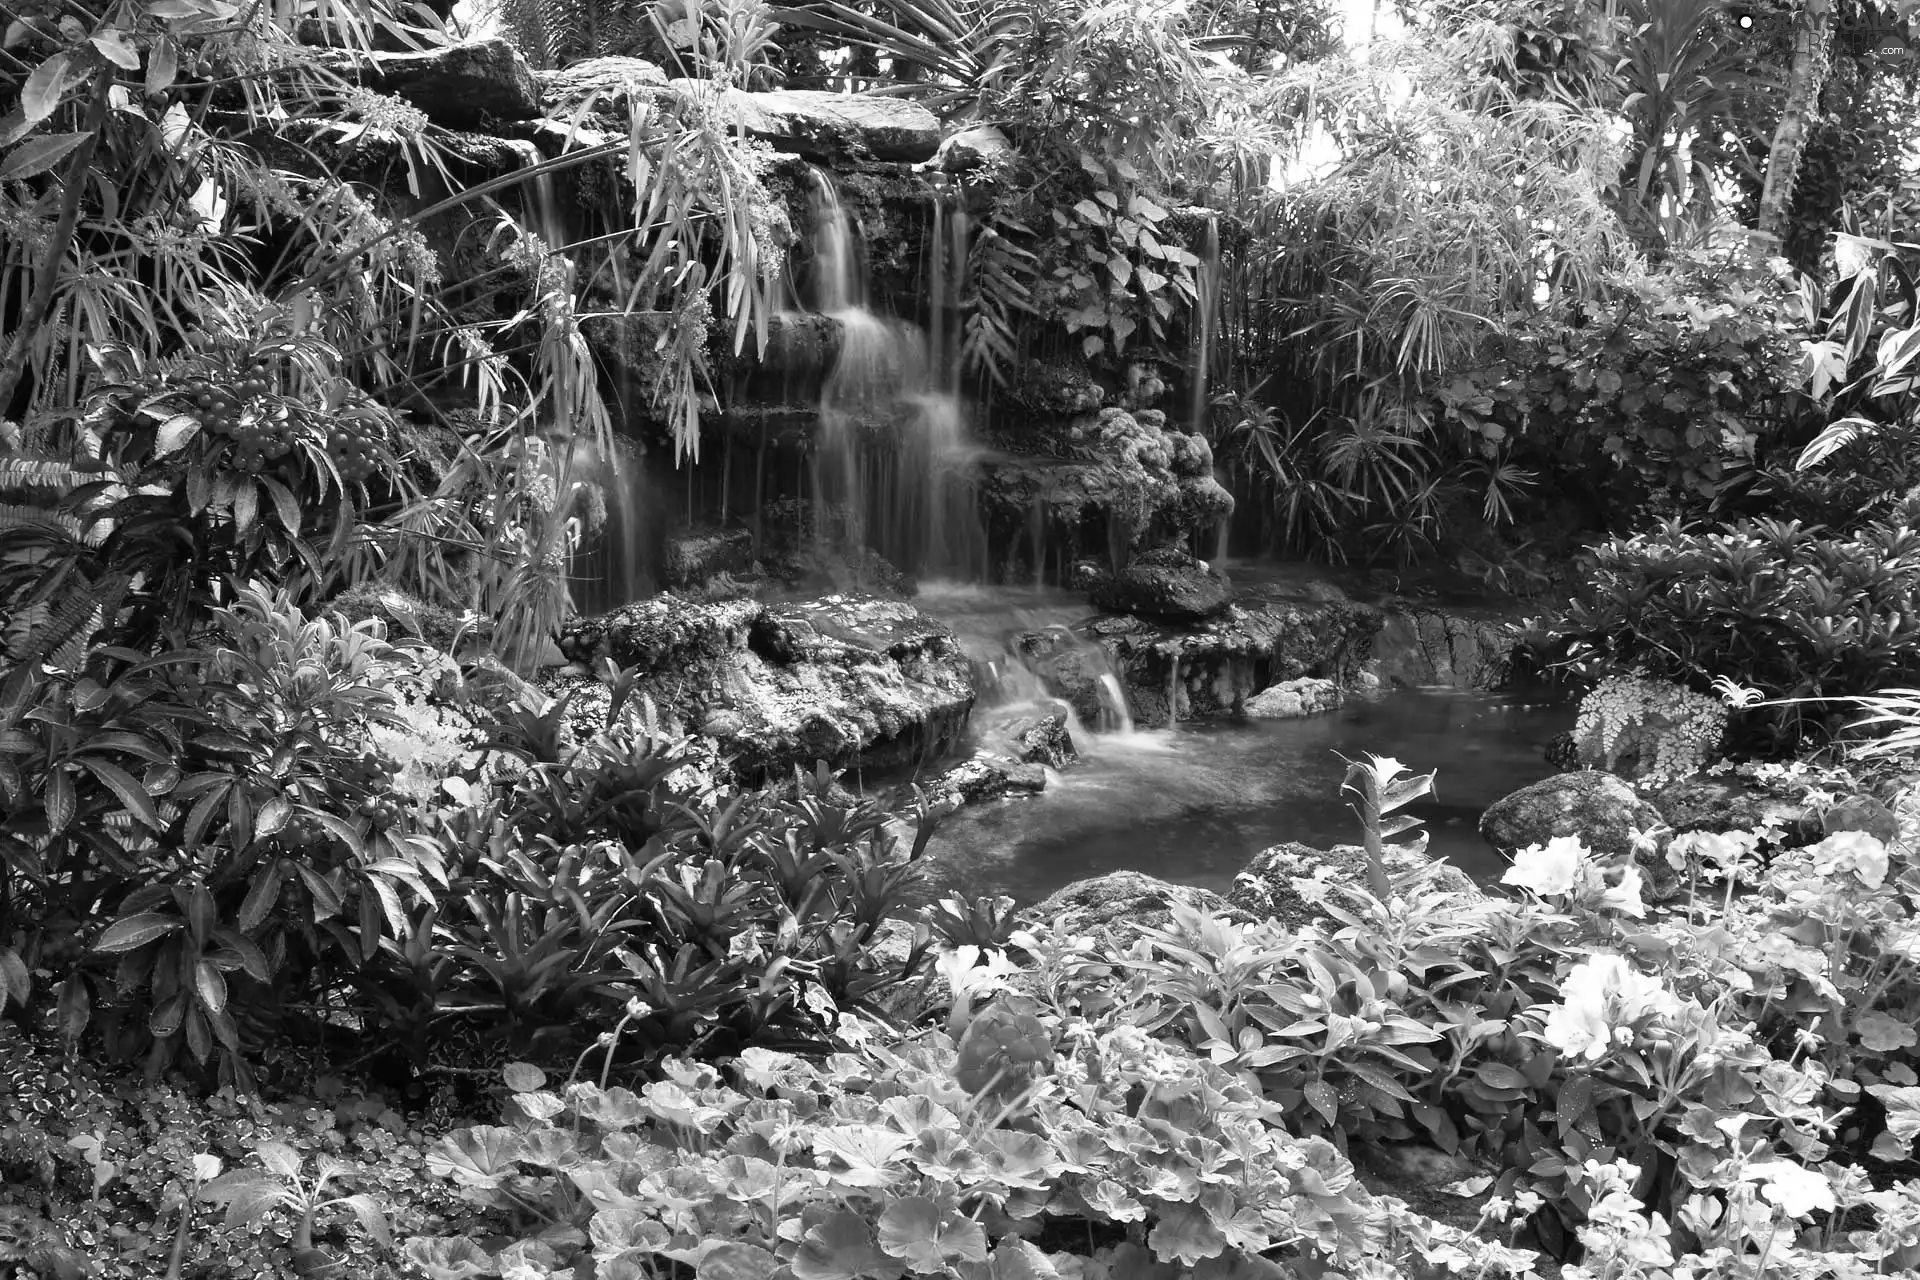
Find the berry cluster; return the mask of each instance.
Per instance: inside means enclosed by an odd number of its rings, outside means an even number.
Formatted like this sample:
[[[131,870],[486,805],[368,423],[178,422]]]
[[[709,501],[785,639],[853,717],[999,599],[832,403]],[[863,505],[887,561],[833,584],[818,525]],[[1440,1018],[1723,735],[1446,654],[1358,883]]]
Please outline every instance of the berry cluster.
[[[349,419],[340,419],[329,432],[327,442],[328,454],[342,479],[349,483],[364,482],[377,471],[379,438],[368,425]]]
[[[392,758],[377,750],[370,749],[357,756],[345,757],[337,762],[337,777],[343,787],[369,794],[383,793],[388,789],[399,766]]]
[[[236,446],[233,457],[234,466],[242,471],[257,472],[268,462],[277,461],[289,453],[298,435],[298,427],[288,407],[282,403],[259,413],[248,413],[231,433]]]
[[[374,829],[379,830],[390,828],[398,823],[403,813],[400,803],[390,795],[382,795],[369,798],[358,806],[355,812],[360,816],[367,818]]]

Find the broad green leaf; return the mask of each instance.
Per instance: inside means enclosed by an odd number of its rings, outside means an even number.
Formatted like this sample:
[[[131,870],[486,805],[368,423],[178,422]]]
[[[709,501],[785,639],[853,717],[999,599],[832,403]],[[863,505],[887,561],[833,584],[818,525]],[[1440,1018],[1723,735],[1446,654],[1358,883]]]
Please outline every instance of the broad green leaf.
[[[155,43],[149,58],[145,82],[146,91],[150,94],[159,94],[171,87],[177,77],[178,65],[177,45],[170,36],[162,36]]]
[[[70,82],[71,55],[65,51],[53,54],[29,75],[21,91],[21,109],[25,120],[30,126],[49,118],[57,108]]]
[[[383,1249],[392,1249],[392,1232],[385,1214],[371,1196],[364,1194],[356,1194],[347,1197],[342,1201],[354,1214],[369,1237]]]
[[[791,1268],[797,1280],[860,1280],[864,1277],[888,1280],[901,1274],[903,1268],[884,1254],[874,1241],[866,1222],[859,1214],[842,1209],[807,1231],[791,1263]]]
[[[729,1242],[721,1244],[707,1252],[696,1268],[696,1280],[768,1280],[779,1268],[779,1260],[775,1255],[754,1245],[737,1242]]]
[[[262,1142],[255,1151],[266,1169],[281,1179],[292,1180],[300,1175],[302,1164],[301,1156],[290,1145],[275,1141]]]
[[[35,177],[57,165],[63,156],[84,142],[91,135],[83,132],[51,132],[20,143],[0,166],[0,181]]]
[[[202,959],[197,963],[195,973],[195,987],[201,1002],[209,1011],[219,1012],[225,1009],[228,994],[226,981],[218,969],[210,960]]]
[[[95,32],[90,39],[95,49],[110,62],[124,70],[137,72],[141,66],[141,57],[137,48],[131,43],[125,31],[110,27]]]
[[[264,1170],[245,1169],[232,1171],[200,1187],[199,1197],[209,1203],[227,1206],[225,1223],[229,1228],[250,1227],[259,1222],[270,1209],[283,1204],[293,1207],[293,1198],[287,1187]]]
[[[164,825],[143,786],[122,768],[107,761],[88,756],[81,758],[81,764],[99,781],[113,791],[127,809],[151,830],[160,831]]]
[[[174,415],[161,423],[156,432],[155,457],[163,457],[184,447],[200,430],[200,423],[191,415],[182,413]]]
[[[987,1256],[987,1242],[983,1227],[955,1209],[942,1207],[928,1197],[914,1196],[890,1200],[879,1221],[878,1242],[884,1253],[905,1261],[910,1269],[921,1274],[939,1273],[955,1262],[983,1262]]]
[[[493,1188],[515,1172],[515,1164],[521,1152],[523,1139],[517,1130],[501,1126],[475,1126],[459,1130],[435,1144],[426,1154],[427,1169],[438,1176],[449,1177],[465,1186],[480,1188]]]
[[[404,1248],[405,1259],[433,1280],[467,1280],[472,1277],[498,1273],[491,1257],[471,1238],[463,1235],[452,1237],[416,1237],[409,1239]]]
[[[13,948],[0,949],[0,1011],[11,1001],[24,1007],[31,994],[31,975],[24,962]]]
[[[184,923],[179,917],[152,913],[143,913],[115,922],[104,931],[95,945],[95,950],[110,953],[118,953],[131,951],[178,931]]]

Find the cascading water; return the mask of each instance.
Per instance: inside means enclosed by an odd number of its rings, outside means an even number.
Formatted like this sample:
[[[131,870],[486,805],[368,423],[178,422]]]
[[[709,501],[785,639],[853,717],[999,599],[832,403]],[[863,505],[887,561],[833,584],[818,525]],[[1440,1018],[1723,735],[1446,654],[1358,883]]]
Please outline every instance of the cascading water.
[[[1222,298],[1223,275],[1217,216],[1208,216],[1203,234],[1196,277],[1196,297],[1193,308],[1195,345],[1190,386],[1189,431],[1212,440],[1209,390],[1213,341]],[[1211,557],[1216,563],[1228,559],[1231,515],[1218,520]],[[1225,487],[1225,480],[1216,469],[1215,479]]]
[[[957,343],[952,341],[951,304],[958,300],[956,274],[965,268],[965,224],[940,206],[936,210],[933,299],[934,343],[918,326],[878,315],[870,306],[855,224],[830,177],[815,169],[813,183],[815,301],[819,311],[839,322],[841,350],[823,385],[815,463],[816,538],[825,552],[837,544],[871,548],[906,572],[973,578],[985,573],[985,536],[977,515],[972,468],[977,452],[970,438],[965,405],[957,391]]]

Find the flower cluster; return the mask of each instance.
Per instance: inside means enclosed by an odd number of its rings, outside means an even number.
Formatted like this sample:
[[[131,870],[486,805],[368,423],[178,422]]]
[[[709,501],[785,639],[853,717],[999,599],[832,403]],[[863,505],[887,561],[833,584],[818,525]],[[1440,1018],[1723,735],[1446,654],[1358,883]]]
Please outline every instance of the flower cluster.
[[[1543,845],[1534,845],[1518,851],[1500,883],[1521,887],[1542,898],[1565,897],[1569,906],[1617,913],[1638,919],[1647,913],[1643,900],[1644,882],[1639,868],[1631,864],[1609,869],[1598,863],[1578,836],[1555,837]]]
[[[1603,953],[1589,956],[1566,975],[1561,987],[1561,1000],[1548,1008],[1541,1037],[1566,1055],[1598,1062],[1616,1049],[1633,1045],[1646,1025],[1655,1018],[1680,1012],[1680,1003],[1657,977],[1640,973],[1621,956]]]

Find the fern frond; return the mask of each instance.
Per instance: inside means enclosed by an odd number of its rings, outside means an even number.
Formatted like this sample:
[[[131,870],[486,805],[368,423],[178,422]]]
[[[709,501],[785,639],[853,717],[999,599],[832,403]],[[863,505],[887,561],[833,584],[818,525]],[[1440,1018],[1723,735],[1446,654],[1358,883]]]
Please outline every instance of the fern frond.
[[[0,503],[0,535],[17,530],[43,532],[52,535],[60,535],[77,541],[85,538],[85,530],[78,519],[66,512],[48,508]]]
[[[38,456],[12,455],[0,458],[0,491],[22,490],[40,493],[62,494],[97,477],[81,470],[71,462]]]

